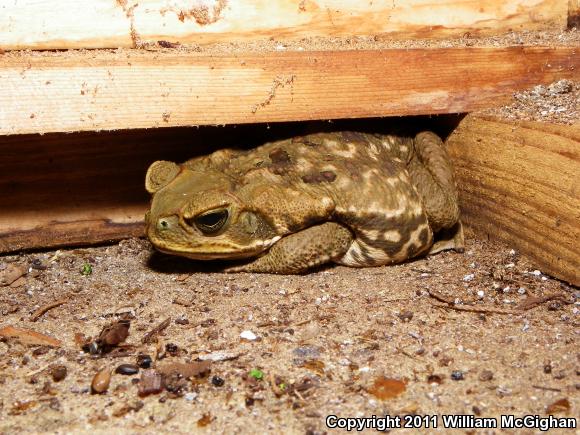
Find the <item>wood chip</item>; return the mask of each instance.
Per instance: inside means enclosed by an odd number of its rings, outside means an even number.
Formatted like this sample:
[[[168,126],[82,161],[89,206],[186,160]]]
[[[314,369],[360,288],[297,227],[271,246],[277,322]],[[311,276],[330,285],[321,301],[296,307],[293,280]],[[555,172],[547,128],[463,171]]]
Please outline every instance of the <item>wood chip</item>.
[[[51,303],[39,308],[31,315],[30,320],[34,322],[36,321],[48,311],[59,306],[64,304],[68,302],[68,298],[64,299],[61,299],[57,301]]]
[[[150,331],[144,335],[141,341],[144,345],[151,342],[162,332],[169,326],[171,321],[171,317],[169,317],[155,327]]]
[[[27,273],[27,269],[25,267],[13,264],[8,264],[5,269],[0,271],[0,286],[7,286],[11,284]]]
[[[35,345],[43,345],[55,347],[59,347],[63,344],[61,341],[49,336],[32,330],[10,326],[7,326],[0,329],[0,336],[12,339],[16,339],[24,344]]]
[[[140,379],[138,390],[139,397],[143,397],[152,394],[157,394],[162,391],[163,387],[163,380],[162,375],[153,369],[147,369],[142,372]]]
[[[211,368],[211,362],[207,361],[202,361],[198,362],[186,363],[181,363],[177,362],[167,363],[159,367],[158,370],[162,375],[168,376],[175,373],[180,375],[184,378],[189,378],[201,376],[208,374]]]

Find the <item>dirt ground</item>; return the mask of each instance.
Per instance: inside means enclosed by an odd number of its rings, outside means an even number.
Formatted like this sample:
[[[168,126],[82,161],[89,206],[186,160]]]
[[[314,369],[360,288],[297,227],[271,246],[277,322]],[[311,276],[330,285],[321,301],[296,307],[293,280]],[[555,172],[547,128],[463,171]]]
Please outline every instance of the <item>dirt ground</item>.
[[[324,422],[327,415],[347,417],[417,414],[465,414],[499,418],[501,414],[577,416],[580,405],[578,351],[578,290],[544,275],[510,247],[480,240],[468,234],[466,253],[447,252],[396,266],[361,269],[333,267],[303,276],[208,273],[189,261],[154,253],[146,240],[132,239],[109,246],[0,257],[0,329],[0,433],[112,433],[189,433],[193,432],[322,434],[329,431]],[[136,364],[139,353],[151,356],[153,368],[131,375],[113,373],[107,386],[108,371],[93,379],[100,370],[114,371],[120,364]],[[426,430],[398,429],[397,433],[430,432]],[[127,340],[119,332],[130,322]],[[575,433],[571,430],[553,430],[549,433]],[[470,433],[498,433],[490,430]]]

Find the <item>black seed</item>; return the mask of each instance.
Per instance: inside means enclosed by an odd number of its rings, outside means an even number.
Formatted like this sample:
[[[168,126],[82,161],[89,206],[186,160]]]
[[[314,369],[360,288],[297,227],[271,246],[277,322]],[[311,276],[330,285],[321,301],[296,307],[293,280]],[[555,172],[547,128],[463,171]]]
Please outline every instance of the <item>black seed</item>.
[[[224,379],[218,376],[213,376],[211,379],[212,384],[215,386],[220,387],[224,385],[225,383]]]
[[[133,375],[138,373],[140,368],[136,365],[132,364],[121,364],[116,368],[115,373],[123,375]]]
[[[462,371],[456,370],[451,373],[451,378],[452,380],[457,381],[464,380],[464,375]]]
[[[137,357],[137,364],[140,368],[147,369],[151,367],[152,363],[152,359],[149,355],[143,354],[139,354]]]

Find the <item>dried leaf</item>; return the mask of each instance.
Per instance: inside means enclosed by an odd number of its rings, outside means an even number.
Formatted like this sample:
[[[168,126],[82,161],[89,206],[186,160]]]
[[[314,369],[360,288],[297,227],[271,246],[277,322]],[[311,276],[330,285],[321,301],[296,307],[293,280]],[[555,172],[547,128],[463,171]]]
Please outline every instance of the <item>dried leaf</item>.
[[[406,391],[406,382],[400,380],[381,377],[375,380],[373,386],[367,390],[368,392],[376,397],[381,400],[390,399],[400,395]]]
[[[12,338],[18,340],[24,344],[37,345],[43,345],[56,347],[60,347],[62,343],[61,341],[47,335],[39,333],[35,331],[21,328],[17,328],[12,326],[7,326],[0,329],[0,336],[8,338]]]
[[[304,362],[301,366],[302,367],[315,372],[321,375],[325,374],[325,363],[320,360],[315,359],[311,360],[308,360]]]
[[[212,420],[211,414],[209,413],[205,413],[197,422],[197,426],[200,427],[204,427],[210,424]]]
[[[565,413],[569,411],[570,411],[571,406],[569,400],[566,398],[562,398],[551,404],[547,406],[546,411],[547,414],[560,413]]]
[[[115,346],[123,342],[127,338],[129,334],[130,322],[127,320],[119,320],[108,325],[103,328],[97,340],[100,345],[105,346]]]

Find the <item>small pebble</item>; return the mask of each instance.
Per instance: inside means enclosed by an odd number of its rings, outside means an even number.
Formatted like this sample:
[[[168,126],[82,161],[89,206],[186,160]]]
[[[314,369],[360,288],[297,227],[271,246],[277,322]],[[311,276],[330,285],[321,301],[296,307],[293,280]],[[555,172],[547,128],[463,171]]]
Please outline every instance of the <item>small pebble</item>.
[[[522,295],[526,294],[526,289],[524,287],[520,287],[517,292],[518,292],[518,294]]]
[[[455,381],[465,380],[464,379],[464,375],[462,371],[458,370],[454,370],[451,374],[451,379]]]
[[[483,290],[479,290],[478,292],[477,290],[477,295],[479,299],[483,299],[485,295],[485,292]]]
[[[137,357],[137,365],[141,368],[146,369],[150,368],[152,364],[152,360],[151,356],[144,354],[139,354]]]
[[[412,320],[414,313],[410,311],[406,310],[398,314],[398,317],[404,322],[408,322]]]
[[[195,392],[189,392],[185,394],[184,397],[187,402],[193,402],[197,397],[197,393]]]
[[[479,380],[484,382],[489,381],[493,379],[493,372],[490,370],[484,370],[480,373],[479,378]]]
[[[468,282],[473,280],[475,276],[474,274],[468,274],[464,276],[463,279],[464,282]]]
[[[123,375],[133,375],[138,373],[139,371],[139,366],[132,364],[121,364],[116,368],[115,373]]]
[[[108,389],[110,383],[111,375],[111,371],[108,369],[103,369],[96,373],[92,381],[91,386],[91,390],[92,394],[101,394],[105,393]]]
[[[540,276],[541,274],[542,273],[538,270],[535,270],[532,272],[531,273],[536,276]]]
[[[245,330],[240,333],[240,338],[251,341],[253,341],[257,339],[257,337],[252,331],[248,330]]]
[[[214,386],[219,387],[223,386],[225,383],[224,379],[218,376],[214,376],[211,378],[211,382]]]
[[[56,365],[51,368],[50,373],[52,378],[54,382],[59,382],[66,378],[67,372],[67,367],[63,365]]]

